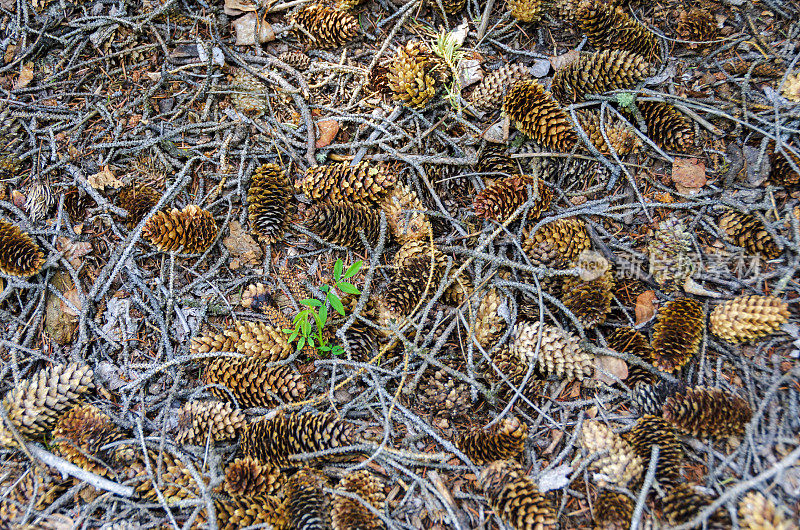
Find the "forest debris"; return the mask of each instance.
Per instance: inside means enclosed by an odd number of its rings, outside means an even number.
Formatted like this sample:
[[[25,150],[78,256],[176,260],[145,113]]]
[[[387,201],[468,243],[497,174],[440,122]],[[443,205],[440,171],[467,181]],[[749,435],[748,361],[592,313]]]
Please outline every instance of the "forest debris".
[[[681,193],[687,195],[692,195],[698,193],[707,182],[705,163],[695,158],[675,158],[672,168],[672,180],[677,190]]]
[[[109,165],[104,165],[100,172],[90,175],[87,179],[90,185],[95,189],[103,190],[107,187],[118,189],[123,186],[123,182],[116,177],[110,169]]]
[[[654,290],[647,290],[637,296],[635,308],[636,322],[637,326],[652,319],[655,315],[656,311],[654,305],[654,301],[656,297]]]
[[[237,268],[242,265],[249,266],[257,266],[261,264],[264,254],[261,248],[253,238],[244,230],[238,221],[232,220],[229,225],[230,235],[223,239],[223,244],[231,254],[231,268]]]

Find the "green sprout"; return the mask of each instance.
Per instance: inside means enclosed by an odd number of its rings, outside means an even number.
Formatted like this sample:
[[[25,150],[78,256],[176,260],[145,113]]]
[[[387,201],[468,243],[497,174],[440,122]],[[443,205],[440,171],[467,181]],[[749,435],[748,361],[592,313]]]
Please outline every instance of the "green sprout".
[[[433,48],[434,53],[443,59],[446,65],[452,71],[453,81],[450,86],[445,86],[446,95],[445,98],[455,110],[460,111],[460,96],[462,88],[459,70],[459,65],[465,56],[465,52],[461,49],[462,45],[455,33],[443,31],[436,36]]]

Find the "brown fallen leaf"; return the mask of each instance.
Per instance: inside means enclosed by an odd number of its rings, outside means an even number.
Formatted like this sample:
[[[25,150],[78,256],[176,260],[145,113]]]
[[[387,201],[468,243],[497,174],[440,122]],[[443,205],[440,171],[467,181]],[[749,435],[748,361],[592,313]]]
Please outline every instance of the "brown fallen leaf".
[[[258,2],[251,0],[224,0],[224,14],[231,16],[236,16],[255,11],[259,8]]]
[[[333,120],[322,120],[316,123],[317,133],[316,148],[321,148],[330,145],[337,134],[339,130],[339,125],[337,121]]]
[[[264,20],[259,21],[256,13],[252,12],[238,18],[232,22],[233,30],[236,36],[235,45],[254,45],[258,43],[263,43],[275,40],[275,34],[270,24]]]
[[[648,290],[641,293],[637,298],[635,307],[636,325],[646,322],[654,317],[656,312],[654,302],[656,296],[654,290]]]
[[[230,235],[223,239],[223,244],[229,251],[231,255],[231,262],[233,266],[242,265],[255,266],[260,265],[263,257],[263,252],[261,248],[257,243],[242,227],[238,221],[231,221],[229,227]]]
[[[26,62],[23,66],[19,76],[17,80],[14,84],[14,88],[17,89],[23,88],[30,84],[34,77],[34,69],[33,71],[34,63],[32,62]]]
[[[558,70],[565,67],[576,60],[580,57],[580,53],[577,49],[573,49],[566,53],[558,56],[550,56],[550,62],[554,70]]]
[[[625,380],[628,375],[628,367],[626,362],[616,357],[610,356],[601,356],[595,358],[594,380],[610,385],[616,383],[615,377],[620,380]]]
[[[62,236],[57,239],[56,246],[57,249],[64,254],[64,258],[76,269],[80,268],[82,262],[81,258],[92,252],[92,247],[90,243],[86,242],[76,242],[72,241],[66,237]]]
[[[87,179],[89,183],[93,188],[102,190],[108,187],[118,189],[123,186],[123,182],[115,176],[108,165],[105,165],[100,172],[89,176]]]
[[[707,181],[705,163],[695,158],[675,158],[672,168],[672,181],[680,193],[692,195],[699,192],[702,187],[706,185]]]

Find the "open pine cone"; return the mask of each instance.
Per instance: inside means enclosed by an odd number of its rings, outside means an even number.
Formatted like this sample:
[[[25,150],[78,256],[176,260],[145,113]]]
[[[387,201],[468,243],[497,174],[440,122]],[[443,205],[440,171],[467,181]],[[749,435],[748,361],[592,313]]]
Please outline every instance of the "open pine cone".
[[[209,212],[194,204],[186,206],[183,210],[173,209],[168,212],[162,211],[156,213],[147,221],[142,230],[142,236],[155,247],[164,252],[180,251],[185,254],[193,254],[205,252],[215,240],[218,232],[218,228],[210,212]]]
[[[336,9],[320,3],[307,4],[291,14],[289,18],[299,28],[296,32],[300,40],[307,41],[311,44],[324,48],[337,48],[354,39],[359,33],[359,27],[358,20],[347,12]]]
[[[688,363],[698,352],[705,328],[705,314],[703,306],[699,301],[689,298],[680,298],[667,302],[660,310],[654,328],[651,342],[654,352],[653,365],[665,372],[672,373],[680,369]]]
[[[604,49],[590,54],[583,54],[576,60],[557,71],[553,77],[551,92],[558,101],[564,104],[583,101],[587,94],[602,94],[608,91],[633,88],[647,77],[650,71],[650,65],[642,56],[629,51],[621,50]]]
[[[741,296],[718,305],[712,312],[710,316],[711,331],[717,336],[734,343],[761,338],[778,329],[780,325],[786,323],[790,314],[787,304],[776,297],[755,295]]]
[[[24,232],[17,226],[4,220],[0,219],[0,273],[21,277],[28,277],[37,274],[41,269],[45,261],[43,252],[28,234]]]
[[[248,213],[251,231],[259,235],[260,239],[269,244],[275,243],[283,239],[285,230],[296,209],[294,202],[293,187],[283,170],[276,164],[263,164],[253,174],[248,194]]]
[[[538,142],[555,151],[566,152],[570,151],[577,141],[577,136],[573,129],[569,117],[548,92],[536,81],[518,81],[508,90],[503,105],[503,111],[520,131]]]

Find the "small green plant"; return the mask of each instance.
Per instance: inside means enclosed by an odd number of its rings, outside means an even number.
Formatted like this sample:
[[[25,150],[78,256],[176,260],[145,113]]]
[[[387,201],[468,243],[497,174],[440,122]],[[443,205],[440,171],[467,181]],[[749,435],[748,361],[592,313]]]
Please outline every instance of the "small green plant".
[[[315,348],[322,354],[337,356],[344,352],[340,345],[331,345],[323,335],[323,331],[328,319],[328,305],[343,317],[345,316],[345,310],[337,291],[353,295],[361,295],[360,290],[347,280],[356,275],[364,262],[360,260],[355,262],[343,273],[344,265],[341,259],[336,260],[333,272],[334,286],[324,285],[319,288],[324,295],[324,300],[313,298],[301,300],[300,304],[306,307],[294,319],[294,329],[284,329],[283,332],[289,334],[289,342],[297,341],[297,350],[301,349],[307,344]]]
[[[433,49],[434,53],[443,59],[446,65],[452,74],[453,80],[450,86],[445,86],[446,95],[445,98],[455,110],[460,111],[460,102],[459,97],[462,89],[460,80],[459,65],[465,56],[465,52],[461,49],[463,40],[454,32],[443,32],[437,34],[434,42]]]

